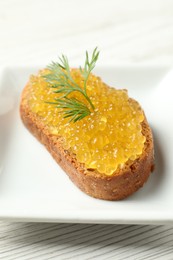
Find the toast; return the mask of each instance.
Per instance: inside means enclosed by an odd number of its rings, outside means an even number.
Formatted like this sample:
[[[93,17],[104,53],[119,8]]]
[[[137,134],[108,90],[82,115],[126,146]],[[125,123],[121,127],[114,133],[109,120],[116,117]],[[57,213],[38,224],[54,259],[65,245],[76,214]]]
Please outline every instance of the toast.
[[[134,160],[129,158],[126,162],[120,165],[115,171],[110,174],[105,174],[104,172],[100,172],[96,167],[86,167],[85,163],[81,162],[77,158],[75,152],[70,149],[64,147],[64,137],[49,130],[51,126],[46,124],[44,118],[30,108],[31,107],[28,96],[30,92],[31,85],[29,81],[22,92],[20,106],[20,112],[21,118],[24,124],[29,131],[45,146],[52,156],[67,174],[74,184],[77,186],[84,192],[92,197],[107,200],[119,200],[123,199],[137,191],[141,187],[144,185],[153,169],[154,163],[154,156],[153,139],[151,130],[144,113],[140,107],[141,111],[143,115],[143,119],[141,123],[140,122],[142,135],[145,139],[141,154],[137,156]],[[138,108],[141,106],[133,99],[129,98],[128,102],[132,105],[138,104]],[[104,87],[107,91],[111,88],[104,83]],[[74,122],[70,123],[74,125]]]

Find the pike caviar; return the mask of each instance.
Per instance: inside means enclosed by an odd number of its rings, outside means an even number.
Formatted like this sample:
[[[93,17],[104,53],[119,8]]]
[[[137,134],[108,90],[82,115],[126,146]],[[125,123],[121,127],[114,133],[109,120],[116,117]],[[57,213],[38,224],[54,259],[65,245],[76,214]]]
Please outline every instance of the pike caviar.
[[[138,103],[133,101],[129,98],[126,90],[119,90],[109,87],[101,81],[101,79],[91,74],[87,82],[87,93],[95,107],[94,112],[91,108],[91,114],[80,120],[75,123],[71,122],[69,124],[69,118],[64,119],[63,116],[62,109],[58,108],[54,105],[46,102],[54,102],[55,98],[59,97],[59,94],[53,92],[54,89],[52,89],[42,76],[48,72],[45,70],[41,70],[37,76],[31,76],[27,95],[27,100],[32,111],[42,118],[42,122],[48,127],[51,134],[63,137],[63,147],[65,150],[69,150],[76,155],[77,160],[81,163],[85,164],[85,167],[89,169],[95,169],[101,174],[111,175],[118,169],[122,168],[125,163],[129,160],[134,160],[141,155],[144,147],[145,140],[145,136],[142,135],[142,130],[141,123],[144,119],[143,113]],[[71,75],[76,82],[83,89],[83,79],[78,69],[71,69]],[[81,100],[89,107],[89,103],[85,100],[81,94],[77,92],[73,92],[72,96]]]

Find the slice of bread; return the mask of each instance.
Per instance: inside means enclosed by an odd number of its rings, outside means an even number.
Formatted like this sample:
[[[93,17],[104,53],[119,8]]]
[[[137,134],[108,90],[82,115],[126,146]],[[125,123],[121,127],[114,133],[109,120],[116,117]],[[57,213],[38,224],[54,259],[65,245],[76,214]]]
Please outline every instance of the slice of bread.
[[[28,85],[27,84],[21,96],[20,111],[21,117],[23,122],[28,129],[47,149],[51,154],[56,161],[68,175],[71,180],[83,191],[87,194],[93,197],[101,199],[110,200],[120,200],[130,195],[142,187],[147,180],[153,168],[154,163],[153,146],[153,140],[152,133],[147,121],[146,117],[144,115],[144,121],[141,123],[142,127],[142,133],[146,138],[143,151],[140,157],[133,161],[127,161],[123,168],[118,170],[110,176],[105,175],[100,173],[96,170],[92,169],[86,169],[84,164],[77,161],[75,154],[74,154],[67,150],[64,150],[62,144],[62,137],[54,135],[50,133],[48,127],[45,125],[43,120],[36,114],[32,112],[28,103],[26,94]],[[131,102],[136,102],[135,100],[131,99]]]

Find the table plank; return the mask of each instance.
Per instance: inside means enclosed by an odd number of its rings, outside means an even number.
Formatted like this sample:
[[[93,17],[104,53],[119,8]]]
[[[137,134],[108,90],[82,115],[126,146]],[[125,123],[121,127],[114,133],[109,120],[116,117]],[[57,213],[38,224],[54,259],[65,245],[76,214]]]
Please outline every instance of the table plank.
[[[0,222],[0,259],[7,259],[11,260],[16,259],[91,259],[128,259],[153,259],[172,259],[173,253],[173,226],[153,226],[131,225],[113,225],[81,224],[60,224],[38,223],[16,223]]]

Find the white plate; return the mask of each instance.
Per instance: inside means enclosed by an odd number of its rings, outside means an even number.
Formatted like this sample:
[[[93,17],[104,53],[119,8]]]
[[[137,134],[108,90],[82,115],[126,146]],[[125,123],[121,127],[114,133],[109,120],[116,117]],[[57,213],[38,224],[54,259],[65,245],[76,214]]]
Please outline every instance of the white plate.
[[[164,224],[173,223],[173,142],[172,133],[173,129],[172,116],[173,106],[172,97],[172,93],[168,92],[167,86],[160,88],[159,83],[164,77],[170,68],[158,66],[116,66],[114,67],[101,67],[96,70],[96,73],[101,76],[104,81],[111,85],[121,88],[127,88],[129,91],[129,95],[137,99],[143,107],[153,130],[155,142],[156,162],[156,169],[143,188],[125,200],[116,202],[104,201],[92,198],[80,191],[69,179],[51,157],[45,148],[26,130],[21,121],[18,110],[20,93],[27,81],[31,73],[36,72],[38,68],[31,67],[17,68],[7,68],[2,71],[0,81],[0,135],[1,139],[0,150],[0,166],[1,170],[0,181],[0,218],[9,220],[26,221],[65,222],[90,223],[107,223]]]

